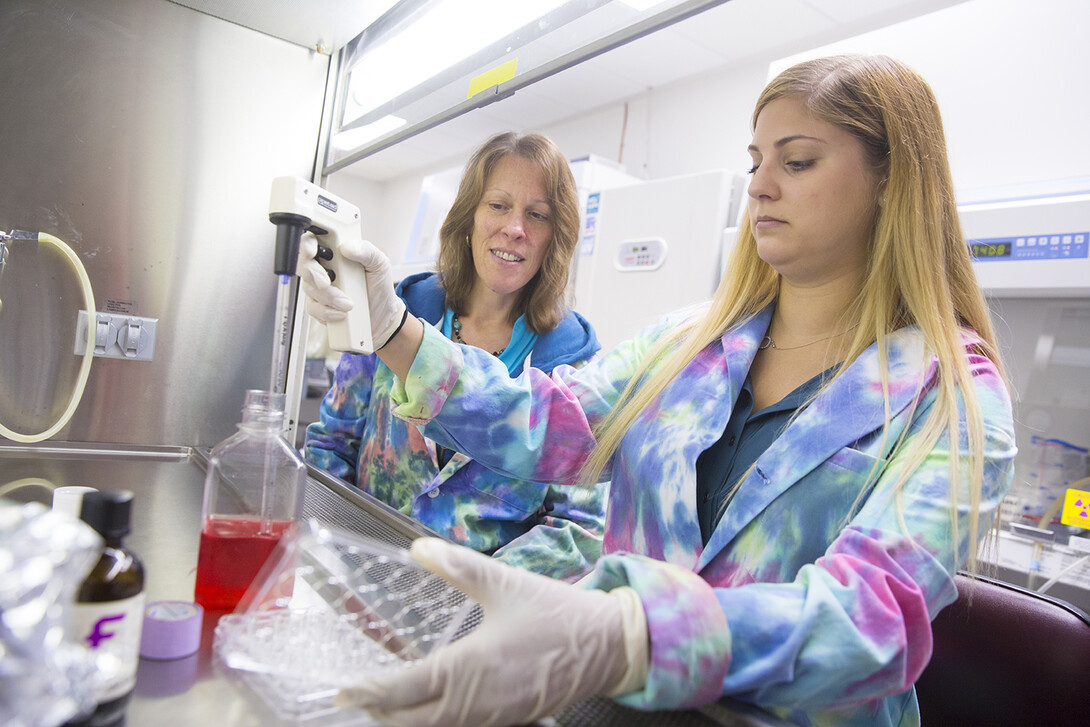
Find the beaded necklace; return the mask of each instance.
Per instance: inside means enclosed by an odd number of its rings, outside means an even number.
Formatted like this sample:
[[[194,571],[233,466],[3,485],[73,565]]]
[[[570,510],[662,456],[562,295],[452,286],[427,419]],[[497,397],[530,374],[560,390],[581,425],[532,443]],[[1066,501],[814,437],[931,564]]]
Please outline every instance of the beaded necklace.
[[[454,314],[452,318],[452,331],[454,339],[457,342],[464,345],[470,345],[465,342],[460,333],[462,327],[457,314]],[[507,347],[505,347],[491,353],[496,357],[500,357]]]

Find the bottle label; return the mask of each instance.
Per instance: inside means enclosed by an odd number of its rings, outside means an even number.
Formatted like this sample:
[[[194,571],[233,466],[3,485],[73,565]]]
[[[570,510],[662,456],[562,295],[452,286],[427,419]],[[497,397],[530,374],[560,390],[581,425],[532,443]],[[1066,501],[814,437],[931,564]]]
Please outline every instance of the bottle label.
[[[104,679],[97,684],[96,699],[99,703],[115,699],[131,691],[135,684],[143,617],[145,594],[141,593],[128,599],[98,603],[76,603],[73,608],[71,622],[75,640],[95,652],[99,662],[100,673]]]

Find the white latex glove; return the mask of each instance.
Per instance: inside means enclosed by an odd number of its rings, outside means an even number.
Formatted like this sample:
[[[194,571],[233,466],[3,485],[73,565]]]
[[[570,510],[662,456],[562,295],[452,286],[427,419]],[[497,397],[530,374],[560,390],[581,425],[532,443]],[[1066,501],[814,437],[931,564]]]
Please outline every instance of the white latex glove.
[[[407,669],[384,672],[338,694],[337,705],[366,709],[374,719],[395,727],[442,725],[455,727],[512,725],[530,722],[597,695],[618,695],[644,686],[649,654],[646,620],[636,591],[626,586],[607,592],[583,589],[507,565],[475,551],[434,538],[420,538],[411,545],[410,556],[480,603],[485,616],[475,631]]]
[[[391,265],[385,254],[371,243],[363,240],[341,242],[340,253],[345,260],[360,264],[365,269],[368,306],[372,336],[376,350],[386,344],[403,322],[405,303],[395,294]],[[350,296],[332,284],[329,275],[316,258],[319,243],[312,233],[302,235],[297,269],[302,291],[307,299],[305,304],[308,314],[325,323],[344,320],[347,312],[353,308],[354,303]]]

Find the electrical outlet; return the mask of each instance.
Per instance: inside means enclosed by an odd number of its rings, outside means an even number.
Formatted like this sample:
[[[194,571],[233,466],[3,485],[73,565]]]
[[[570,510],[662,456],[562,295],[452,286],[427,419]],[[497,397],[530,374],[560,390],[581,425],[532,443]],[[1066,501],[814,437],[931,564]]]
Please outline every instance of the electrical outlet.
[[[155,342],[158,319],[131,316],[122,314],[97,312],[94,332],[94,356],[101,357],[141,361],[151,361],[154,356]],[[77,320],[74,353],[83,355],[86,350],[88,331],[88,316],[86,311],[80,309]]]

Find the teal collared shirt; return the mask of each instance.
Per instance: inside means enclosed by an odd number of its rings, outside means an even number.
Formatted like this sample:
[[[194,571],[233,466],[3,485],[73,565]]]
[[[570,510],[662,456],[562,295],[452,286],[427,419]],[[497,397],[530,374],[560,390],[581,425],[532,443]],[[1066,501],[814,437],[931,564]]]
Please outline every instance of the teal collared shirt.
[[[804,383],[777,402],[757,412],[753,412],[753,398],[751,377],[747,375],[735,406],[722,436],[698,457],[696,465],[697,487],[697,511],[703,543],[707,544],[725,509],[733,487],[786,427],[794,413],[814,396],[827,372],[823,372]]]

